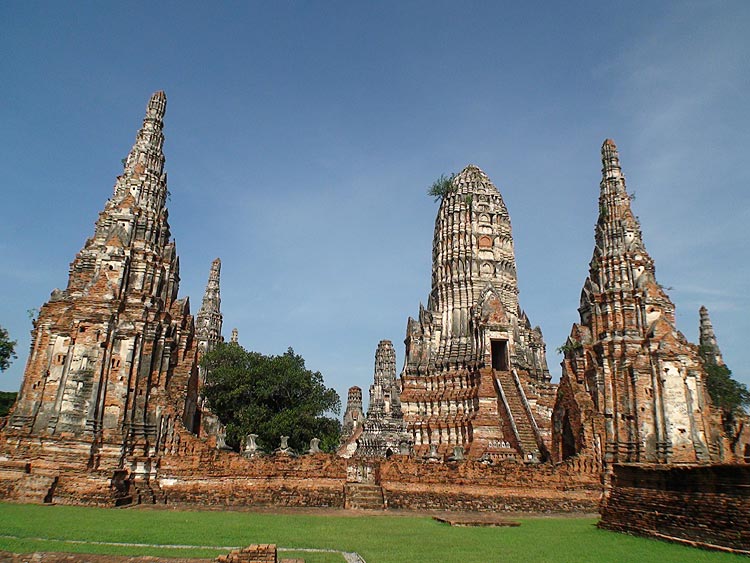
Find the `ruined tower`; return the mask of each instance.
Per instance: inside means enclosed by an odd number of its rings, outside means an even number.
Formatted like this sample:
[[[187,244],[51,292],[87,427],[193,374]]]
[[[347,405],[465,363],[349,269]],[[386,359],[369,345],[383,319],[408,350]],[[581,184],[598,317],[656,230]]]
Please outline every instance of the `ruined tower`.
[[[223,316],[220,309],[221,302],[220,293],[220,279],[221,261],[217,257],[212,263],[206,288],[204,294],[201,307],[196,317],[196,339],[198,343],[199,359],[214,348],[216,344],[222,340],[221,332],[222,330]],[[199,368],[201,386],[205,383],[205,372]]]
[[[370,457],[386,457],[400,452],[403,446],[408,446],[411,438],[406,434],[401,408],[398,384],[396,377],[396,361],[395,352],[391,340],[381,340],[378,345],[375,356],[375,363],[373,383],[370,387],[369,394],[370,399],[366,416],[363,425],[362,431],[357,440],[356,455]]]
[[[553,391],[547,366],[545,345],[539,328],[533,328],[518,302],[518,289],[510,217],[499,191],[478,167],[470,165],[452,179],[448,190],[442,199],[436,219],[433,246],[432,287],[426,307],[421,306],[418,318],[408,320],[401,397],[404,419],[413,438],[416,451],[421,454],[435,445],[440,453],[451,452],[454,446],[463,446],[472,457],[513,458],[536,461],[545,457],[544,434],[548,433]]]
[[[700,316],[699,335],[699,343],[705,358],[715,364],[721,366],[725,365],[714,331],[709,315],[708,309],[702,305],[699,311]]]
[[[356,449],[356,441],[362,431],[362,425],[364,418],[362,400],[362,389],[356,385],[348,389],[347,405],[344,413],[341,434],[341,445],[338,454],[347,457],[351,457]]]
[[[575,324],[564,347],[563,371],[554,412],[553,457],[560,460],[586,451],[604,465],[619,462],[711,462],[720,460],[721,431],[716,424],[704,383],[705,373],[696,347],[688,343],[675,326],[674,306],[661,285],[656,282],[654,262],[645,249],[639,223],[632,212],[617,149],[613,141],[607,139],[602,146],[602,180],[600,186],[599,215],[595,230],[595,247],[580,299],[580,323]]]
[[[196,317],[196,325],[197,355],[199,379],[199,391],[203,388],[206,378],[206,371],[200,364],[200,360],[218,344],[223,340],[221,335],[223,320],[223,316],[221,312],[220,279],[221,261],[217,257],[212,263],[206,288],[204,294],[201,307]],[[215,435],[221,431],[222,427],[217,417],[209,410],[202,395],[199,398],[195,419],[192,425],[192,430],[199,435]]]
[[[97,219],[94,232],[71,263],[67,289],[53,291],[50,300],[42,306],[32,332],[31,350],[19,396],[3,436],[2,452],[10,457],[39,456],[53,467],[80,466],[90,469],[130,468],[147,474],[159,438],[160,420],[167,412],[189,423],[194,417],[197,395],[197,376],[193,335],[194,327],[187,299],[178,299],[179,262],[170,233],[166,204],[168,193],[163,150],[163,120],[166,108],[166,95],[159,91],[149,99],[143,124],[114,187],[114,192]]]

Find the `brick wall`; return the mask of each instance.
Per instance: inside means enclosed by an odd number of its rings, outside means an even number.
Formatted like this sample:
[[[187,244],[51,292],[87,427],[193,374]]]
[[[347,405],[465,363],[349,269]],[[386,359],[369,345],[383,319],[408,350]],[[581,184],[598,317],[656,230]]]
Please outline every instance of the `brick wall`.
[[[750,554],[750,465],[682,466],[650,466],[614,465],[611,493],[603,509],[600,527],[613,530],[680,541],[706,547],[721,547]]]
[[[577,512],[584,511],[597,512],[601,491],[601,485],[595,464],[576,459],[559,465],[544,464],[538,465],[528,465],[510,460],[489,466],[471,460],[458,463],[427,463],[411,458],[392,458],[381,465],[380,480],[386,504],[389,508],[492,511]]]

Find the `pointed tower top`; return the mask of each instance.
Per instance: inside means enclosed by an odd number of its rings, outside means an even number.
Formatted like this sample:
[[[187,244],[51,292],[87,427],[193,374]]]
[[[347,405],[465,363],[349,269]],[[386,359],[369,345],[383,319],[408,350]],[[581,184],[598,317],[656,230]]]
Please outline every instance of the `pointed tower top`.
[[[238,344],[238,330],[237,328],[233,328],[232,330],[230,343],[233,344]]]
[[[154,119],[163,119],[166,111],[166,104],[167,100],[164,91],[159,90],[152,95],[147,106],[147,117]]]
[[[167,197],[166,175],[164,171],[165,158],[163,152],[164,139],[163,130],[163,120],[166,109],[166,97],[163,91],[158,91],[152,95],[148,102],[142,127],[137,134],[135,143],[124,161],[124,169],[115,186],[115,201],[121,201],[130,194],[135,198],[135,202],[141,207],[159,213],[163,210]]]
[[[603,179],[610,179],[621,178],[622,176],[618,150],[616,145],[612,139],[606,139],[603,144],[601,150]]]
[[[221,334],[223,319],[220,309],[221,302],[220,293],[220,272],[221,262],[218,257],[212,263],[206,288],[203,298],[201,307],[196,317],[197,336],[199,340],[206,342],[208,350],[217,342],[221,340]]]
[[[142,128],[138,132],[135,143],[126,160],[124,168],[125,175],[143,174],[147,168],[151,168],[160,175],[163,171],[164,159],[162,151],[164,141],[163,130],[163,121],[166,110],[166,97],[163,91],[158,91],[152,95],[148,102]]]
[[[479,167],[473,164],[468,164],[461,172],[457,174],[453,180],[453,184],[455,187],[455,193],[463,195],[483,193],[494,195],[499,195],[499,192],[490,179]]]
[[[613,140],[606,139],[601,148],[602,170],[602,178],[600,183],[599,216],[596,233],[597,247],[600,251],[620,253],[630,249],[638,248],[641,252],[645,252],[639,223],[631,208],[631,198],[627,191],[625,177],[621,169],[618,151]]]
[[[725,365],[714,331],[709,315],[708,309],[702,305],[699,311],[700,315],[699,340],[702,354],[708,362],[721,366]]]

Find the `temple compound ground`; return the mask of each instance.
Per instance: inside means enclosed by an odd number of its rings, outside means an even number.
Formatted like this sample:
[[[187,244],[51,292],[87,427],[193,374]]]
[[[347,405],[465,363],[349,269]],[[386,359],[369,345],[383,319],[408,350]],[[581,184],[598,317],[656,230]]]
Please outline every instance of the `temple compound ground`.
[[[142,126],[89,239],[71,263],[67,288],[54,290],[34,321],[30,354],[19,396],[9,416],[0,423],[0,498],[17,502],[122,506],[142,504],[227,507],[278,506],[421,510],[591,512],[601,509],[603,527],[750,553],[750,476],[744,455],[750,441],[750,426],[744,418],[728,429],[706,390],[706,363],[722,361],[707,311],[701,311],[701,345],[714,351],[707,358],[676,329],[674,307],[657,278],[626,188],[616,145],[609,139],[602,145],[602,174],[594,250],[581,296],[578,318],[566,343],[561,382],[552,384],[541,328],[532,324],[520,305],[510,216],[499,191],[483,171],[471,164],[448,181],[435,222],[431,292],[415,318],[407,319],[404,367],[397,377],[393,343],[384,339],[377,347],[368,411],[363,413],[361,388],[350,390],[341,447],[336,455],[320,453],[314,445],[301,457],[281,444],[275,455],[260,455],[250,434],[241,454],[227,450],[221,423],[200,396],[206,374],[199,368],[199,359],[221,339],[220,261],[213,262],[198,316],[192,317],[188,298],[179,298],[179,257],[169,228],[163,130],[167,96],[159,91],[150,98]]]

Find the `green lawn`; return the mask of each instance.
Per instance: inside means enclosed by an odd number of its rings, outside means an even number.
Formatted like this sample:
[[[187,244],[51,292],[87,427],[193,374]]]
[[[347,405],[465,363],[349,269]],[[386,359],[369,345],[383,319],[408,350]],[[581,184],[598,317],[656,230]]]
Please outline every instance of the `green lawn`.
[[[198,512],[132,509],[100,509],[80,507],[0,504],[0,537],[0,549],[18,552],[37,550],[187,557],[211,557],[224,552],[208,549],[178,549],[118,546],[59,542],[65,540],[172,545],[217,546],[243,546],[255,543],[274,543],[283,548],[323,548],[357,552],[369,563],[418,563],[449,562],[472,563],[531,563],[535,562],[574,563],[625,563],[748,562],[747,558],[598,530],[592,518],[526,518],[518,528],[453,528],[424,517],[378,515],[357,517],[275,514],[244,512]],[[340,554],[283,552],[283,557],[304,557],[308,563],[341,563],[343,559]]]

